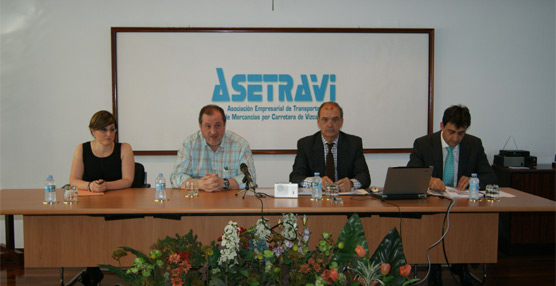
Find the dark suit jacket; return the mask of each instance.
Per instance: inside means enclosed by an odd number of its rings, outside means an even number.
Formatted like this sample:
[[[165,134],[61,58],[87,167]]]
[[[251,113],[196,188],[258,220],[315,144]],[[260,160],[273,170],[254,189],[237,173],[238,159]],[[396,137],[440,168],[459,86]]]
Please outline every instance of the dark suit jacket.
[[[481,139],[466,133],[460,143],[458,170],[458,179],[462,176],[471,177],[471,173],[477,173],[480,181],[480,188],[484,189],[487,184],[497,184],[497,179],[495,174],[486,157]],[[424,136],[415,140],[412,152],[410,156],[410,160],[407,165],[409,167],[423,167],[434,166],[432,177],[443,179],[443,158],[441,138],[441,131]]]
[[[357,179],[361,184],[363,188],[367,188],[370,184],[371,180],[367,164],[363,154],[362,145],[362,139],[359,137],[340,132],[338,142],[337,167],[338,179],[347,177],[350,179]],[[298,140],[297,145],[297,153],[292,171],[289,177],[291,182],[296,183],[300,183],[307,177],[313,176],[315,172],[319,172],[321,176],[325,174],[325,170],[324,147],[322,142],[321,131]]]

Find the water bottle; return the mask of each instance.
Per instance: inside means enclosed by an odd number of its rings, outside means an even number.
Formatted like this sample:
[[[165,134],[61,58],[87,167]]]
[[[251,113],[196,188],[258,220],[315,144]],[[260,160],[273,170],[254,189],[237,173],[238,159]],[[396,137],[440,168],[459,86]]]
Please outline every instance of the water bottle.
[[[474,201],[479,200],[479,178],[478,178],[476,173],[472,173],[472,177],[469,180],[469,200]]]
[[[57,202],[56,195],[56,185],[52,175],[48,175],[46,178],[45,185],[45,193],[44,202],[47,203],[55,203]]]
[[[322,190],[321,186],[322,184],[322,180],[319,172],[315,172],[314,175],[314,176],[311,181],[311,195],[312,199],[318,200],[322,199]]]
[[[155,194],[155,200],[158,201],[164,201],[166,200],[165,181],[165,180],[162,173],[159,173],[155,180],[155,189],[156,187]]]

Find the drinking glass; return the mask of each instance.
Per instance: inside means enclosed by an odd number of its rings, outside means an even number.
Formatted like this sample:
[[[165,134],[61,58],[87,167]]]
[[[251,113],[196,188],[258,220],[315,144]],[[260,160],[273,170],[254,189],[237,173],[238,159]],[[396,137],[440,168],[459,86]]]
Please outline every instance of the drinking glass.
[[[486,186],[485,196],[487,201],[490,202],[495,202],[499,201],[499,186],[495,184],[490,184]]]
[[[186,189],[185,197],[193,198],[198,196],[198,185],[197,181],[186,181],[185,184],[185,191]]]
[[[338,199],[339,192],[339,188],[337,184],[330,184],[326,185],[326,197],[331,200],[335,200],[334,201]]]
[[[76,186],[70,186],[68,185],[64,187],[64,204],[68,204],[77,203],[78,201],[78,190]]]
[[[332,199],[331,188],[332,190],[332,184],[327,184],[324,189],[322,196],[323,199],[328,200]]]

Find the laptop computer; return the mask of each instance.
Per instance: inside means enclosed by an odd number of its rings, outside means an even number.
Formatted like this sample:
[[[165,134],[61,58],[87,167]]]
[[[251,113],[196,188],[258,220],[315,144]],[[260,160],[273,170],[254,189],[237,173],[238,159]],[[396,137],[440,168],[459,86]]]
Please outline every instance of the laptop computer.
[[[430,179],[432,175],[433,167],[418,168],[410,167],[389,167],[388,169],[384,187],[382,191],[374,194],[373,195],[383,200],[417,199],[426,198]]]

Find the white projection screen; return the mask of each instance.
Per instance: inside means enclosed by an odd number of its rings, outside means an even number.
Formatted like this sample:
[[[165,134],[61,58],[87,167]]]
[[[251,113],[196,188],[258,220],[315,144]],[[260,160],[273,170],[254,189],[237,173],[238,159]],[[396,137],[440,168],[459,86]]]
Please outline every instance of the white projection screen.
[[[434,42],[434,29],[276,28],[164,28],[112,27],[112,42],[113,111],[118,121],[118,141],[132,144],[137,155],[174,155],[186,137],[199,130],[198,113],[206,104],[216,104],[223,108],[227,116],[226,130],[232,131],[247,139],[254,154],[294,154],[297,140],[318,131],[316,119],[318,108],[325,101],[335,101],[342,106],[344,113],[344,132],[362,137],[365,153],[399,153],[410,152],[414,139],[432,131]]]

